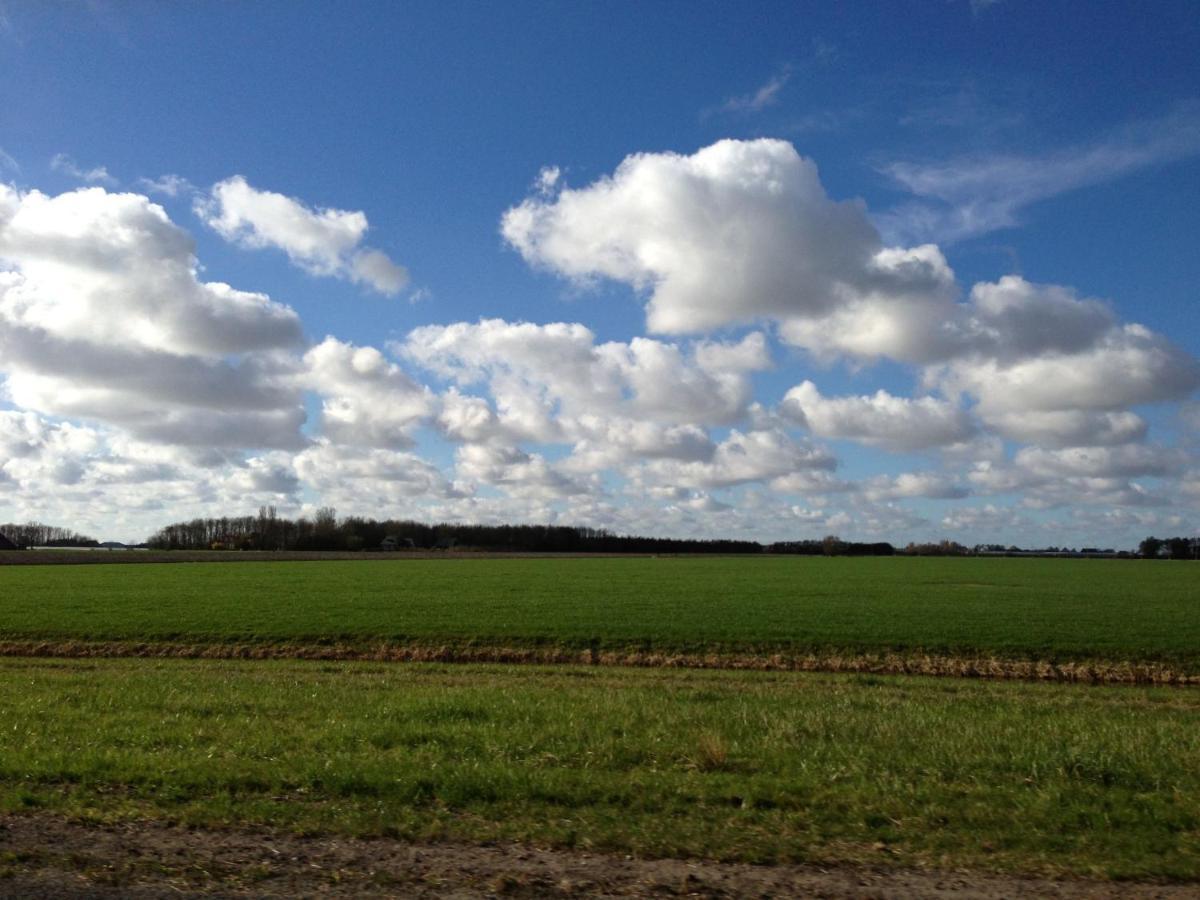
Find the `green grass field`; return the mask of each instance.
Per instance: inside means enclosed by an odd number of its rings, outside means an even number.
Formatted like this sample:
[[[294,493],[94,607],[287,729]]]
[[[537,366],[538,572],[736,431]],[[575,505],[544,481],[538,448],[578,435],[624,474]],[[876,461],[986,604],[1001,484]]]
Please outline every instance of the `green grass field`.
[[[1136,878],[1200,879],[1200,696],[1191,690],[752,672],[167,660],[9,660],[0,663],[0,811],[59,813],[96,820],[151,817],[204,826],[270,826],[338,834],[521,841],[633,853],[760,861],[847,861]]]
[[[643,650],[657,652],[804,653],[887,651],[993,655],[1018,659],[1162,662],[1191,673],[1200,673],[1200,567],[1186,563],[1080,560],[869,558],[622,558],[614,559],[501,559],[383,560],[219,564],[32,566],[0,567],[0,640],[186,641],[213,642],[458,644]]]
[[[639,854],[751,861],[814,861],[1200,882],[1200,695],[1193,689],[663,668],[436,665],[302,660],[0,659],[0,813],[63,815],[88,821],[155,819],[205,826],[473,841],[507,840]],[[671,654],[938,654],[1030,660],[1156,663],[1200,674],[1200,568],[1184,563],[990,559],[663,558],[529,559],[437,559],[0,567],[0,641],[19,654],[44,641],[46,652],[111,653],[142,644],[278,648],[402,646],[561,648]]]

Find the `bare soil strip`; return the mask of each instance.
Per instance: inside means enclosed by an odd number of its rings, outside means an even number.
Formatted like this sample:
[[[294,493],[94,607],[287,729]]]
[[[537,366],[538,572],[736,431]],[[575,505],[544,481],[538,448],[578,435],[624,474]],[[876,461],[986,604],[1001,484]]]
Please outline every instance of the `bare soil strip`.
[[[671,897],[976,898],[1025,897],[1064,898],[1195,898],[1196,885],[1113,883],[1078,880],[1059,881],[977,873],[896,869],[887,867],[792,865],[759,866],[692,860],[647,860],[599,853],[544,849],[516,845],[414,844],[396,840],[296,836],[285,833],[193,830],[152,822],[88,825],[45,815],[0,816],[0,897],[144,898],[217,896],[294,897]]]
[[[464,646],[311,644],[297,643],[220,643],[0,640],[0,657],[245,659],[250,660],[291,659],[345,661],[522,664],[533,665],[593,665],[656,668],[688,668],[932,676],[1063,683],[1189,686],[1200,684],[1200,674],[1184,672],[1163,664],[1123,662],[1066,662],[893,653],[777,654],[617,652],[548,647]]]

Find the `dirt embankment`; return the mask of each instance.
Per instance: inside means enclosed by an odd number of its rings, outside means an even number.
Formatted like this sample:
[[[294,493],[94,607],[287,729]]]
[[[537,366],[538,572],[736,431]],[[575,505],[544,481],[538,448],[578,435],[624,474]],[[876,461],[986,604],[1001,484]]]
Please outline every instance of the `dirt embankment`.
[[[293,897],[663,897],[750,898],[754,897],[909,898],[1180,898],[1197,896],[1197,886],[1045,880],[997,875],[848,866],[780,865],[768,866],[677,860],[642,860],[624,856],[508,845],[414,844],[396,840],[302,837],[276,832],[205,831],[148,822],[103,826],[84,825],[45,815],[0,817],[0,898],[168,898],[214,896]]]
[[[0,657],[242,659],[302,659],[328,661],[474,663],[549,665],[593,665],[650,668],[687,668],[930,676],[1086,684],[1128,684],[1182,686],[1200,685],[1200,674],[1182,671],[1165,664],[1122,662],[1058,662],[982,657],[895,653],[799,654],[769,653],[681,653],[642,651],[610,651],[564,647],[521,647],[469,644],[463,646],[396,644],[365,645],[288,643],[224,643],[55,640],[0,640]]]

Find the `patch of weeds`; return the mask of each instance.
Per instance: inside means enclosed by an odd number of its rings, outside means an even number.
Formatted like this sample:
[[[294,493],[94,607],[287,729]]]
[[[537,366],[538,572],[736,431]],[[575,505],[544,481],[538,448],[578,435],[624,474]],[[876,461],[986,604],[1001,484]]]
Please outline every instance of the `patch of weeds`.
[[[703,732],[697,738],[695,748],[688,758],[689,767],[697,771],[707,773],[732,771],[734,767],[729,755],[728,745],[722,736],[713,732]]]

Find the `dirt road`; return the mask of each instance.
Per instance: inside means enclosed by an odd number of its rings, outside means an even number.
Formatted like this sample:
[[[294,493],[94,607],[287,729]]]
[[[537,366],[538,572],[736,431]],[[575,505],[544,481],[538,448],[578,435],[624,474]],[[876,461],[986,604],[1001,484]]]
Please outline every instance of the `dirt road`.
[[[43,815],[0,816],[0,898],[72,898],[289,897],[668,897],[747,898],[760,897],[889,898],[1179,898],[1200,896],[1200,886],[1041,880],[978,874],[837,866],[759,866],[688,860],[646,860],[596,853],[541,849],[514,845],[414,844],[388,839],[363,840],[327,837],[298,837],[289,834],[203,831],[152,823],[91,826]]]

